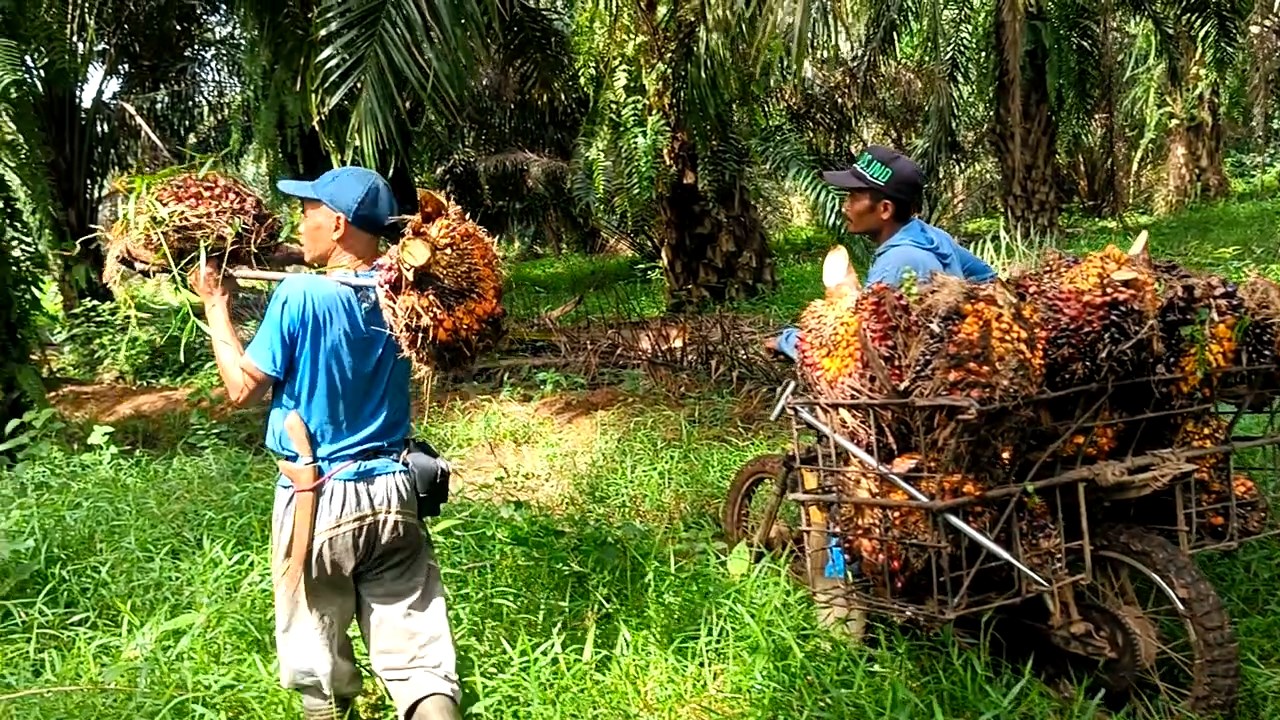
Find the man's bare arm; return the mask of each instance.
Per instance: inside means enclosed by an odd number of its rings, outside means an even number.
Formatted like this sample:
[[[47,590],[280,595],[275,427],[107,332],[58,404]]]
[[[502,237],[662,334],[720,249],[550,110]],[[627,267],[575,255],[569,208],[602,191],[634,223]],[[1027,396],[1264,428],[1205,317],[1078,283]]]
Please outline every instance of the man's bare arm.
[[[230,401],[237,406],[245,406],[259,401],[264,398],[271,385],[271,379],[259,370],[245,354],[230,318],[229,305],[205,302],[206,320],[209,326],[217,365]]]
[[[202,298],[217,366],[230,402],[241,407],[257,402],[264,398],[272,383],[270,378],[249,360],[235,331],[230,312],[231,291],[212,268],[206,268],[203,274],[198,270],[192,274],[192,286]]]

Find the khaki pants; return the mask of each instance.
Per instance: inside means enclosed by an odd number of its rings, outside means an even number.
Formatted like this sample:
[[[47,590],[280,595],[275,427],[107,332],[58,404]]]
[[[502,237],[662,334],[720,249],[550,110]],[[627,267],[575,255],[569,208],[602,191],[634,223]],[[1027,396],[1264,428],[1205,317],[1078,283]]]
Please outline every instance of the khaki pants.
[[[416,514],[416,495],[407,473],[395,473],[362,480],[329,480],[318,489],[310,571],[305,573],[297,591],[286,594],[281,583],[292,528],[295,494],[291,488],[277,488],[273,513],[272,552],[275,583],[275,637],[282,685],[313,697],[348,698],[359,695],[363,683],[346,629],[355,618],[369,651],[372,670],[384,681],[401,718],[417,700],[432,694],[448,695],[460,703],[455,654],[439,570],[429,536]]]

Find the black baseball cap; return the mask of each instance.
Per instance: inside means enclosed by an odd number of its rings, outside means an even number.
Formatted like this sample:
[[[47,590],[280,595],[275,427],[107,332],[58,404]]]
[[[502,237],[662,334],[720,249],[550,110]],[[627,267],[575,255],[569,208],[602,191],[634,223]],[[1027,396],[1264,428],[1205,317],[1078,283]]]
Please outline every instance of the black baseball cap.
[[[868,146],[858,156],[854,164],[848,170],[826,171],[822,173],[825,182],[848,190],[861,189],[877,190],[890,199],[907,205],[914,209],[919,205],[923,195],[924,180],[921,171],[914,161],[899,152],[880,146]]]

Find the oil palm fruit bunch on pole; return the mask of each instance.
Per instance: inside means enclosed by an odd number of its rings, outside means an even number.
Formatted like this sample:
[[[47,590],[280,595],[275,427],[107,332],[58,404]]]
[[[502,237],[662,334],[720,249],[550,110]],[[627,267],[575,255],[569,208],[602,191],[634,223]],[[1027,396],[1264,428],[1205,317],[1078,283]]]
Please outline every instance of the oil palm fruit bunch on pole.
[[[106,248],[105,280],[114,286],[126,264],[136,269],[184,271],[197,262],[201,254],[221,265],[256,265],[280,246],[281,222],[267,207],[261,197],[243,182],[227,174],[209,171],[169,170],[158,174],[126,177],[117,181],[111,190],[120,203],[117,220],[101,232]]]
[[[499,341],[505,316],[502,300],[503,280],[495,242],[483,228],[468,218],[461,207],[436,191],[419,190],[417,212],[408,218],[400,239],[375,265],[379,298],[388,327],[398,337],[402,350],[420,369],[447,370],[465,366]]]

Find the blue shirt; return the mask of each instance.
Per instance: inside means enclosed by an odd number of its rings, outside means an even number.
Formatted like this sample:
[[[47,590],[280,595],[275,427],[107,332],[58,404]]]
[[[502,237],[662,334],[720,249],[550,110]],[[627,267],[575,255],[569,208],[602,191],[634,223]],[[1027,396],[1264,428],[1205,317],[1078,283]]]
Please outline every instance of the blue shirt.
[[[984,282],[994,279],[997,274],[989,265],[955,242],[948,233],[917,218],[913,218],[876,249],[863,287],[879,282],[895,287],[899,285],[905,270],[911,269],[921,283],[926,283],[936,271],[964,278],[972,282]],[[777,337],[777,350],[795,361],[798,357],[798,328],[788,327]]]
[[[265,440],[269,450],[290,460],[298,457],[282,425],[288,412],[296,408],[307,425],[322,475],[367,452],[378,452],[382,457],[360,460],[339,470],[332,479],[356,479],[403,470],[395,458],[410,431],[409,362],[401,356],[398,343],[387,329],[373,288],[354,288],[320,275],[301,275],[283,280],[274,291],[259,329],[245,351],[249,359],[274,382]],[[278,485],[289,486],[288,481],[280,477]]]

